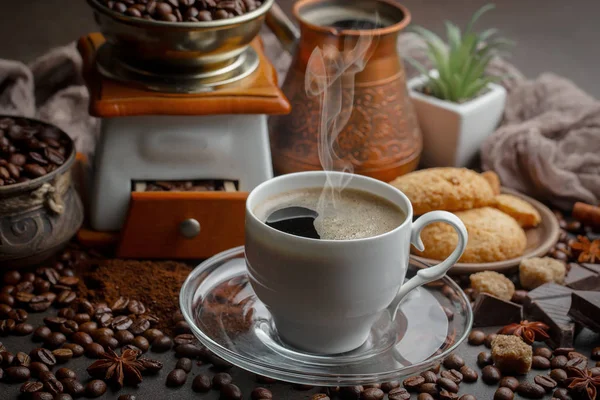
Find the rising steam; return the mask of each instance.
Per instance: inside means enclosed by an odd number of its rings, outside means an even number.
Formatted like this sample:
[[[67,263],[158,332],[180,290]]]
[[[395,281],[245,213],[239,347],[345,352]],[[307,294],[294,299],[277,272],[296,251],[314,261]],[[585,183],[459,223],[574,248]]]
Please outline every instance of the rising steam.
[[[324,215],[330,207],[335,207],[336,198],[348,184],[352,177],[353,169],[351,162],[341,159],[336,153],[333,146],[341,132],[349,121],[353,108],[355,79],[355,75],[363,70],[370,56],[369,51],[374,40],[372,35],[347,36],[342,52],[332,45],[325,45],[321,48],[315,48],[308,62],[305,77],[305,89],[308,96],[319,96],[321,114],[319,131],[318,154],[322,169],[327,172],[332,171],[339,171],[348,173],[348,175],[340,177],[327,173],[324,187],[317,206],[317,211],[320,216]]]

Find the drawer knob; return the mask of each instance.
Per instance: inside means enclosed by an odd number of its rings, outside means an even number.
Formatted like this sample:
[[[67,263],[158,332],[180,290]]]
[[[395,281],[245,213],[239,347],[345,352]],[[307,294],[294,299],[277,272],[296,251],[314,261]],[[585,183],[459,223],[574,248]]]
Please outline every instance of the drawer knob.
[[[188,239],[192,239],[198,236],[201,230],[200,223],[195,219],[191,218],[187,219],[180,223],[179,230],[182,236]]]

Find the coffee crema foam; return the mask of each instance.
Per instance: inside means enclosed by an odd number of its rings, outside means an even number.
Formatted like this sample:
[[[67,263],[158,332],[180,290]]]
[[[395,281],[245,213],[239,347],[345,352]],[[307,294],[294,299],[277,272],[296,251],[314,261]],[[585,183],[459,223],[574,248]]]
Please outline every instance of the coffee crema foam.
[[[361,190],[351,189],[343,189],[336,198],[335,206],[331,205],[315,219],[314,226],[321,239],[326,240],[348,240],[365,238],[377,236],[391,231],[401,225],[406,217],[405,213],[396,205],[384,198]],[[316,210],[323,188],[310,188],[293,190],[276,195],[264,201],[253,210],[256,216],[264,222],[274,212],[289,207],[303,207]]]

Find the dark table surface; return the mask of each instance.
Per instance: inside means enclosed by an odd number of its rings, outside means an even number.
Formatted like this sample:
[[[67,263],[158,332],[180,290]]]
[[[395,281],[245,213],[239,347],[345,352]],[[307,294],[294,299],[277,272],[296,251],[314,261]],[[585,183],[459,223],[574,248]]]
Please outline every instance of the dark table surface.
[[[165,387],[166,376],[174,367],[177,361],[173,351],[161,354],[150,352],[146,353],[145,357],[156,359],[164,363],[164,367],[158,375],[144,378],[144,382],[137,388],[125,388],[117,393],[108,391],[101,399],[116,399],[120,394],[133,393],[138,400],[157,399],[169,400],[199,398],[210,400],[218,399],[218,391],[214,390],[205,394],[194,393],[191,389],[191,384],[194,377],[201,373],[207,374],[212,377],[217,371],[211,369],[209,365],[194,366],[184,386],[174,389]],[[229,371],[237,385],[241,388],[244,399],[248,399],[253,388],[260,386],[269,388],[274,393],[274,399],[307,399],[314,393],[318,392],[319,388],[303,391],[292,388],[291,384],[281,383],[267,385],[258,383],[255,375],[235,367]],[[480,378],[477,382],[472,384],[462,383],[460,387],[460,394],[471,393],[479,399],[491,400],[497,387],[484,384]],[[600,345],[600,336],[588,330],[583,330],[576,339],[575,347],[583,354],[589,356],[592,348]],[[476,365],[477,354],[482,351],[490,351],[484,346],[471,346],[465,342],[458,348],[457,353],[465,360],[466,364],[480,373],[480,369]],[[13,337],[0,338],[3,344],[12,352],[22,351],[27,352],[39,346],[31,341],[31,337]],[[93,361],[84,356],[70,361],[53,369],[55,370],[62,366],[70,368],[77,372],[79,380],[84,383],[90,379],[85,370]],[[0,400],[16,399],[19,393],[20,384],[12,384],[0,383]],[[40,314],[30,314],[29,320],[34,326],[43,325],[42,318],[50,314],[55,315],[55,310],[51,308],[48,312]],[[533,371],[520,379],[532,381],[535,375],[550,372],[548,371]],[[487,332],[496,332],[499,327],[482,329]],[[549,399],[551,395],[544,397]]]

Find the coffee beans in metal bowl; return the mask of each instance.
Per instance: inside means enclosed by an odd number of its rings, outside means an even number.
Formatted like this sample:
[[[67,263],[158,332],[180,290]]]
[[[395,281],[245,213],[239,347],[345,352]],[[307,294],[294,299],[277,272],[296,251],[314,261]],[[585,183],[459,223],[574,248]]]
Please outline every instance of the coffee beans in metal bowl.
[[[102,4],[108,8],[116,12],[130,17],[169,22],[201,22],[231,18],[242,15],[255,10],[264,3],[260,0],[131,0],[127,1],[101,0],[97,0]]]
[[[43,176],[55,170],[64,164],[73,150],[73,142],[57,128],[40,122],[24,118],[10,117],[0,117],[0,187],[29,181]]]

